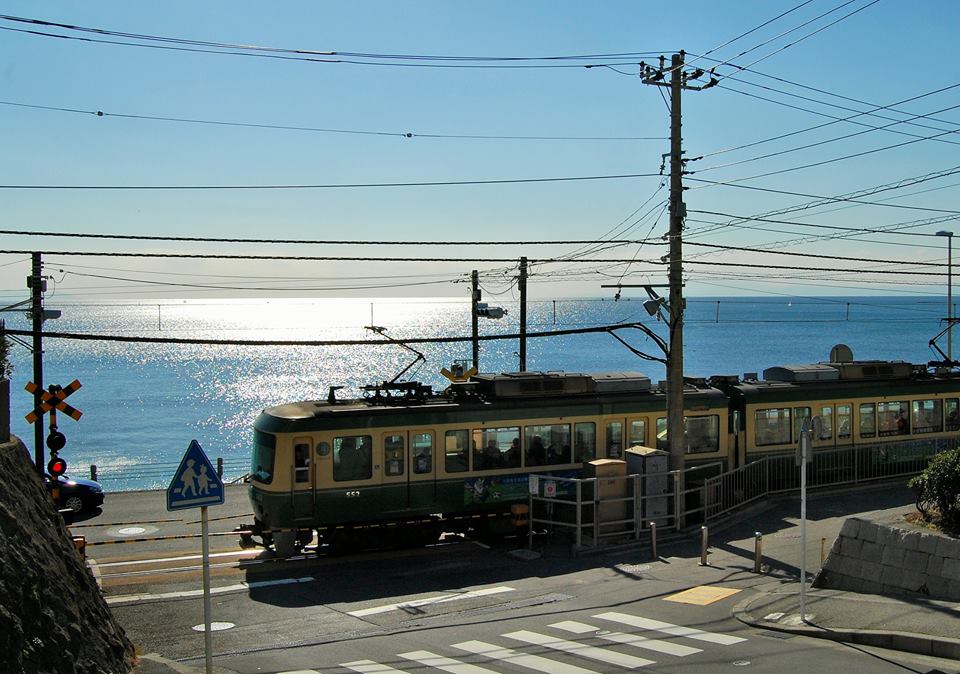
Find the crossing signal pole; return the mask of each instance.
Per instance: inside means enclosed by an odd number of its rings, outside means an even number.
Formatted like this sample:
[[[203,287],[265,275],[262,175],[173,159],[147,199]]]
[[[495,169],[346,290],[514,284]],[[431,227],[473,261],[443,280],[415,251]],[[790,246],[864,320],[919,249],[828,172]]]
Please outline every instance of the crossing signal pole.
[[[685,308],[682,287],[682,234],[686,208],[683,198],[682,178],[684,166],[681,127],[681,95],[683,90],[704,90],[719,83],[711,71],[709,81],[704,84],[692,84],[706,74],[702,69],[684,70],[684,51],[672,55],[670,67],[665,67],[665,58],[661,56],[659,69],[641,62],[640,75],[644,84],[669,88],[671,121],[669,221],[669,351],[667,359],[667,427],[671,470],[683,469],[685,452],[683,357],[683,324]],[[669,74],[669,82],[664,79]]]
[[[33,381],[37,387],[34,393],[34,407],[38,408],[42,405],[43,383],[43,361],[42,338],[43,308],[43,294],[46,283],[42,275],[42,268],[41,253],[35,251],[32,255],[32,273],[27,279],[27,285],[31,292],[33,371]],[[44,441],[42,424],[36,423],[34,430],[34,454],[36,470],[42,475],[44,468]]]

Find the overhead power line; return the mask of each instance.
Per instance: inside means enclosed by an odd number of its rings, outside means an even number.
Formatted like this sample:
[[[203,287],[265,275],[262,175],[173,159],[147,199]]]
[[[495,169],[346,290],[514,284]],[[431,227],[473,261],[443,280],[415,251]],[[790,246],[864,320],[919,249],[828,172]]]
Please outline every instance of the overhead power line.
[[[126,119],[233,127],[341,134],[411,138],[487,140],[573,141],[612,141],[667,140],[663,137],[605,136],[551,136],[517,135],[459,134],[398,132],[371,130],[344,129],[218,120],[107,112],[100,110],[89,110],[6,101],[0,101],[0,105],[87,115],[98,117],[110,117]]]
[[[95,239],[194,242],[217,243],[295,244],[302,245],[361,245],[428,246],[489,246],[512,245],[586,245],[602,243],[631,244],[662,243],[661,239],[567,240],[541,241],[489,241],[395,241],[377,240],[373,241],[355,240],[268,239],[264,238],[234,238],[147,235],[62,232],[16,230],[0,230],[0,235],[12,235],[38,237],[43,236]]]
[[[142,190],[146,191],[207,190],[279,190],[312,189],[373,188],[404,187],[449,186],[538,183],[606,180],[651,177],[661,177],[656,172],[643,174],[622,174],[543,178],[448,181],[400,182],[321,184],[230,185],[45,185],[8,184],[0,185],[0,189],[19,190],[108,190],[129,191]]]
[[[802,257],[806,258],[825,259],[848,261],[871,262],[894,265],[898,264],[914,266],[928,266],[942,268],[943,264],[939,262],[926,262],[899,260],[886,260],[860,257],[838,256],[819,254],[795,252],[767,250],[754,247],[750,248],[716,244],[700,243],[687,241],[686,244],[690,246],[720,250],[744,251],[754,253]]]

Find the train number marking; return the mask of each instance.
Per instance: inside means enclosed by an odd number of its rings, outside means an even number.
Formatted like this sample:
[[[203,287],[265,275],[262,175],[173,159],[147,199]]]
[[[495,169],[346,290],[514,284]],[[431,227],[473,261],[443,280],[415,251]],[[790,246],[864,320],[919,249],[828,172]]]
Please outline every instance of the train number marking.
[[[355,498],[360,497],[361,493],[359,490],[355,490],[351,491],[347,491],[344,495],[348,498]]]

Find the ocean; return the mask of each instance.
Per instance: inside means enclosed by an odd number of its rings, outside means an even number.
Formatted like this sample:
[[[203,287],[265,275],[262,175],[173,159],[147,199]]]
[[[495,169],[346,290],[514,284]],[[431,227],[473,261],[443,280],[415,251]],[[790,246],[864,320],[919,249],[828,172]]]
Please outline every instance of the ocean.
[[[291,347],[148,344],[47,338],[44,344],[44,383],[65,386],[76,378],[83,385],[67,401],[84,413],[79,422],[58,414],[58,425],[69,441],[60,455],[69,462],[68,475],[87,478],[94,464],[106,491],[166,488],[186,447],[196,438],[211,459],[223,458],[226,480],[246,473],[252,422],[264,407],[299,399],[325,399],[330,385],[343,385],[338,397],[358,396],[362,385],[389,381],[415,358],[400,346]],[[685,374],[689,376],[758,372],[775,365],[826,361],[834,344],[848,344],[857,359],[888,359],[923,363],[938,358],[927,343],[943,329],[946,299],[871,296],[815,298],[762,297],[688,298],[685,328]],[[364,326],[382,326],[393,339],[470,336],[470,302],[447,299],[255,299],[165,300],[150,302],[59,303],[49,297],[47,307],[63,309],[61,318],[46,322],[44,331],[153,337],[254,340],[324,340],[381,339]],[[665,379],[664,366],[633,354],[610,335],[603,333],[527,339],[527,370],[637,371],[656,382]],[[529,333],[640,321],[665,338],[665,325],[647,315],[640,298],[529,300],[527,315]],[[26,348],[12,346],[11,429],[33,452],[33,429],[24,419],[34,400],[23,388],[32,378],[32,357]],[[441,368],[472,357],[471,342],[416,345],[426,358],[403,377],[443,388]],[[518,370],[518,340],[481,342],[480,363],[483,373]],[[515,300],[499,303],[491,298],[490,305],[508,309],[504,319],[480,319],[480,335],[518,333],[519,308]],[[616,333],[639,351],[659,355],[657,346],[639,330],[629,329]],[[30,329],[24,314],[7,313],[7,327]]]

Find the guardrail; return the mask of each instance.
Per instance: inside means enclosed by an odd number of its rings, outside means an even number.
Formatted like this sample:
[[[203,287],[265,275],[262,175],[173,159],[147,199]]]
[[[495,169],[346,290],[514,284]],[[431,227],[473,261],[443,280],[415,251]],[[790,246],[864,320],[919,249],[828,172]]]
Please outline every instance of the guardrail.
[[[171,477],[179,467],[179,462],[164,462],[138,466],[132,466],[128,464],[90,464],[90,479],[97,481],[107,486],[121,481],[128,484],[137,484],[139,489],[162,488],[166,487]],[[225,482],[239,481],[249,472],[249,458],[229,458],[217,457],[215,462],[218,476]]]

